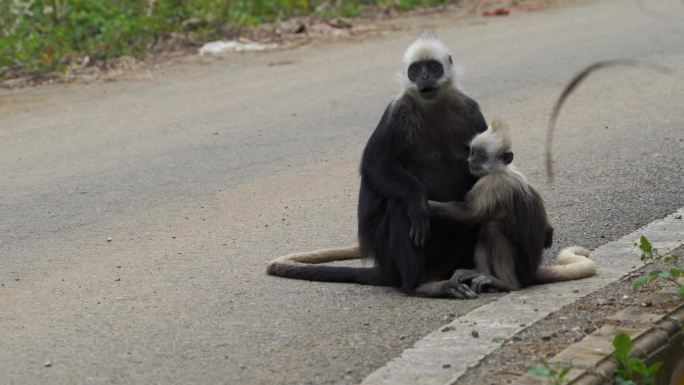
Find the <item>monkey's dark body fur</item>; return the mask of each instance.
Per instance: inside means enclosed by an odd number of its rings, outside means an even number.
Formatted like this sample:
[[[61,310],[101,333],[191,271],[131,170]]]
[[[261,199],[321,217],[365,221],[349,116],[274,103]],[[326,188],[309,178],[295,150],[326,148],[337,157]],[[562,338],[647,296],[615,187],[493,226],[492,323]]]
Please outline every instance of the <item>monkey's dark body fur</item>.
[[[411,224],[408,214],[429,215],[429,210],[422,210],[426,199],[441,201],[461,200],[477,180],[468,171],[466,144],[477,134],[485,130],[487,125],[476,102],[459,91],[452,88],[441,100],[429,103],[415,101],[410,94],[405,94],[388,106],[380,122],[366,145],[361,162],[361,181],[358,210],[358,235],[362,255],[372,257],[377,268],[340,268],[339,273],[346,272],[346,281],[396,286],[407,292],[413,291],[423,282],[449,279],[456,269],[471,266],[474,245],[477,238],[478,228],[436,218],[430,219],[430,234],[425,247],[418,248],[408,236]]]
[[[487,125],[477,103],[454,87],[446,86],[437,98],[427,101],[412,92],[406,92],[387,107],[378,125],[368,141],[361,160],[361,182],[358,207],[358,229],[359,247],[329,249],[288,255],[272,261],[267,268],[269,274],[290,278],[329,282],[345,282],[371,285],[394,286],[407,293],[434,297],[445,296],[460,298],[473,298],[477,295],[465,285],[449,279],[457,269],[468,269],[474,266],[473,253],[478,236],[478,225],[468,221],[458,222],[450,218],[431,216],[427,201],[461,201],[477,180],[468,170],[467,145],[475,135],[486,130]],[[324,265],[320,263],[361,257],[373,258],[376,267],[353,267]],[[425,246],[419,247],[410,233],[412,224],[423,224]]]

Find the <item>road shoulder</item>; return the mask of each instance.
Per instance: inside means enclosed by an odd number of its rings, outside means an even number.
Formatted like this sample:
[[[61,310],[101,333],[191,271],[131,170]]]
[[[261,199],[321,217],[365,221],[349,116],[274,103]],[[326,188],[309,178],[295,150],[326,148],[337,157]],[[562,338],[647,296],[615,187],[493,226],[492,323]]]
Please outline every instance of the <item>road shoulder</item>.
[[[663,219],[651,223],[615,241],[609,242],[593,251],[592,258],[597,262],[599,274],[589,279],[539,286],[512,293],[476,309],[429,334],[399,356],[374,372],[363,381],[363,385],[390,384],[446,384],[461,383],[461,379],[469,369],[479,364],[511,338],[553,313],[631,274],[641,266],[639,254],[635,252],[634,244],[643,234],[663,253],[668,253],[682,245],[684,230],[684,207]]]

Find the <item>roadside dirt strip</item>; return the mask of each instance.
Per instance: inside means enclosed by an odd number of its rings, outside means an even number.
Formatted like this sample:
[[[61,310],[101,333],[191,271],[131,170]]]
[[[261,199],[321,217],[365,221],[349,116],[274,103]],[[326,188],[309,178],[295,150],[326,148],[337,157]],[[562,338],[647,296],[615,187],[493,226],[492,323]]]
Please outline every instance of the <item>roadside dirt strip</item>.
[[[578,342],[571,345],[548,361],[552,365],[571,367],[570,371],[565,375],[563,384],[571,385],[599,385],[612,383],[618,366],[617,360],[611,358],[614,350],[612,339],[621,332],[626,332],[633,341],[632,354],[650,364],[657,362],[663,363],[657,376],[664,382],[657,381],[658,385],[682,375],[681,358],[681,347],[684,340],[684,332],[681,326],[684,321],[684,307],[679,300],[679,306],[671,303],[673,307],[664,312],[653,312],[647,307],[628,307],[607,318],[612,324],[607,324]],[[545,385],[549,380],[528,371],[514,384],[521,385]],[[673,296],[675,291],[670,288],[659,292],[653,296]]]
[[[642,235],[646,236],[660,252],[667,253],[684,244],[684,207],[663,219],[649,224],[618,240],[607,243],[591,253],[598,266],[598,275],[586,280],[538,286],[512,293],[478,308],[426,336],[399,356],[364,379],[361,385],[409,385],[413,384],[432,385],[455,384],[468,368],[476,365],[487,355],[499,348],[507,339],[559,309],[624,277],[642,265],[634,244]]]

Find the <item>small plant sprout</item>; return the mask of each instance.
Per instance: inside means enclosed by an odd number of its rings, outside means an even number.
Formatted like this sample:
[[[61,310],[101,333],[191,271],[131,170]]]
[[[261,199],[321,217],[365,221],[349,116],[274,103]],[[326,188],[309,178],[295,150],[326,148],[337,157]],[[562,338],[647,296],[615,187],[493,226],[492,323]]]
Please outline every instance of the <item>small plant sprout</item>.
[[[656,375],[663,362],[657,362],[649,366],[639,358],[629,356],[633,346],[632,341],[628,334],[621,332],[613,340],[613,346],[615,349],[613,356],[618,362],[619,367],[616,373],[615,380],[615,385],[636,385],[640,384],[647,385],[655,385]]]
[[[495,336],[497,337],[493,337],[492,340],[493,343],[501,343],[505,341],[505,338],[500,336]]]
[[[566,376],[573,367],[570,365],[558,363],[550,363],[542,358],[537,361],[538,365],[531,366],[527,370],[540,377],[548,379],[548,385],[561,385],[565,383]]]
[[[634,289],[638,290],[644,286],[656,280],[660,279],[670,283],[677,287],[677,296],[684,298],[684,285],[680,280],[684,275],[684,262],[681,261],[681,258],[675,255],[661,255],[658,251],[645,236],[641,236],[638,246],[641,252],[641,260],[646,265],[657,261],[661,261],[667,265],[667,268],[661,271],[651,271],[635,279],[633,282]]]

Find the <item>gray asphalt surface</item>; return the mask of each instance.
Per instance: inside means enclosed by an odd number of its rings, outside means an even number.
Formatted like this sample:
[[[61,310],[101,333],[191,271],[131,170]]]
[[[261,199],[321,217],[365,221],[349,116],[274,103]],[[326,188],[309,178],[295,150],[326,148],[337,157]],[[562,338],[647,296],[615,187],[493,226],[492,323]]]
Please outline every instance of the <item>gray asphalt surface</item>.
[[[0,382],[10,384],[135,384],[353,384],[451,318],[495,298],[461,301],[409,298],[389,289],[277,279],[264,275],[265,262],[286,252],[354,243],[358,161],[363,145],[399,86],[394,78],[403,50],[424,26],[435,27],[465,69],[461,84],[482,106],[487,118],[503,117],[512,127],[517,164],[547,199],[550,216],[556,227],[556,248],[574,243],[593,247],[615,239],[684,205],[683,160],[684,132],[684,3],[674,0],[644,2],[608,1],[578,7],[492,19],[410,19],[405,30],[363,42],[319,45],[293,51],[238,55],[208,64],[186,63],[156,71],[152,80],[52,87],[0,94]],[[561,116],[555,146],[557,181],[549,186],[543,178],[542,157],[543,130],[554,99],[570,76],[593,60],[632,56],[670,66],[677,71],[667,76],[633,68],[608,69],[596,75],[573,96]]]

